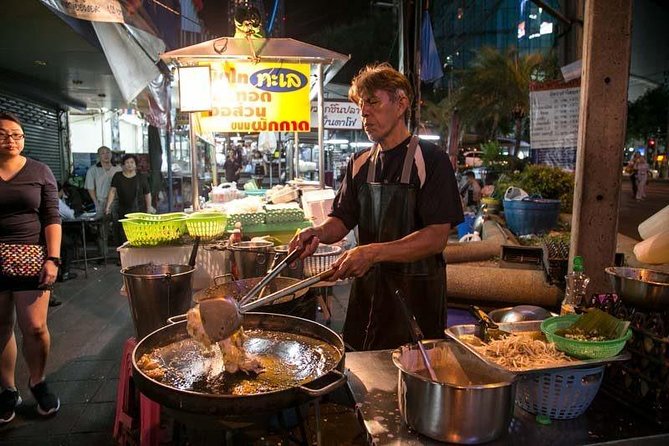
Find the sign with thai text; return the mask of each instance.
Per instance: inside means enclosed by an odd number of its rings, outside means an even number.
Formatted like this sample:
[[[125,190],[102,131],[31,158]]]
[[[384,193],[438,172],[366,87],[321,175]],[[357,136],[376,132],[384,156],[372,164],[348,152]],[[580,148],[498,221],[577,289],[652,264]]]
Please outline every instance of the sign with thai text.
[[[211,63],[211,73],[212,111],[199,113],[201,130],[205,132],[310,132],[309,109],[309,85],[310,65],[289,63],[257,63],[224,61]]]
[[[566,88],[539,89],[530,93],[530,138],[533,162],[561,167],[571,170],[575,170],[576,152],[578,137],[580,88],[570,86]]]
[[[362,129],[362,120],[359,107],[355,104],[349,101],[324,101],[324,129],[345,129],[347,130]],[[318,105],[317,101],[311,101],[311,127],[318,127],[318,112],[317,114]]]
[[[123,11],[120,0],[40,0],[46,5],[71,17],[84,20],[101,22],[124,23]]]

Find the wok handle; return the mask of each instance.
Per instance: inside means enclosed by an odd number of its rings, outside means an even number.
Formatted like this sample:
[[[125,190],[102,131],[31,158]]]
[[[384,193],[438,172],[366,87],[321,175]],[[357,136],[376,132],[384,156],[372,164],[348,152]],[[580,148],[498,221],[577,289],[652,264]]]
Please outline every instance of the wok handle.
[[[332,370],[327,374],[330,374],[338,376],[337,380],[319,389],[312,389],[305,386],[296,386],[299,390],[311,397],[320,397],[325,395],[331,392],[339,387],[345,383],[347,379],[346,375],[341,372],[337,370]]]
[[[167,318],[167,322],[171,325],[182,322],[186,320],[187,320],[187,314],[180,314],[182,315],[178,315]]]

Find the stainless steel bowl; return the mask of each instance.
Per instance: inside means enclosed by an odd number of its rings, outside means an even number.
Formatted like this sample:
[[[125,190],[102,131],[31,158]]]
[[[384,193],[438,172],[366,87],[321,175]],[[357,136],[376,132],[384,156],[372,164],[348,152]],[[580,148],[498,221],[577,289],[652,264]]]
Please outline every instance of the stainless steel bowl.
[[[550,312],[542,307],[530,305],[520,305],[513,307],[508,307],[494,310],[489,313],[489,317],[495,322],[509,323],[514,322],[542,320],[552,316]]]
[[[638,308],[653,310],[664,310],[669,309],[669,274],[645,268],[619,267],[608,267],[604,270],[608,273],[614,288],[622,301],[628,305],[632,305]]]

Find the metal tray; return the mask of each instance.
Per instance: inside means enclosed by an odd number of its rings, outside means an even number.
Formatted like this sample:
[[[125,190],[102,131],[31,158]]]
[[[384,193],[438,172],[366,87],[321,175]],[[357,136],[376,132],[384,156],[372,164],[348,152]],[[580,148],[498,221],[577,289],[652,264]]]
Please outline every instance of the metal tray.
[[[601,365],[607,364],[613,362],[626,361],[630,359],[631,355],[626,350],[617,356],[601,359],[578,360],[562,365],[549,365],[523,370],[509,370],[490,360],[486,357],[482,355],[472,346],[460,338],[466,335],[474,335],[477,326],[473,324],[451,326],[445,330],[445,334],[451,338],[481,360],[492,367],[517,375],[524,375],[536,373],[548,373],[560,370]],[[523,322],[503,323],[497,323],[499,329],[513,333],[530,332],[541,333],[540,325],[542,321],[521,321]]]

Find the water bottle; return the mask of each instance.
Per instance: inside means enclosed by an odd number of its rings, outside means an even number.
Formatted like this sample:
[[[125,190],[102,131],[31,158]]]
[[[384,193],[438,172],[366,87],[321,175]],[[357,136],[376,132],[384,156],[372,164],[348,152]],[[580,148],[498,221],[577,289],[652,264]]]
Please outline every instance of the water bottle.
[[[586,295],[586,289],[590,279],[584,274],[583,258],[580,256],[575,256],[573,260],[572,271],[565,276],[566,282],[565,296],[563,301],[562,301],[560,314],[562,315],[575,313],[575,309],[582,303],[583,299]]]

